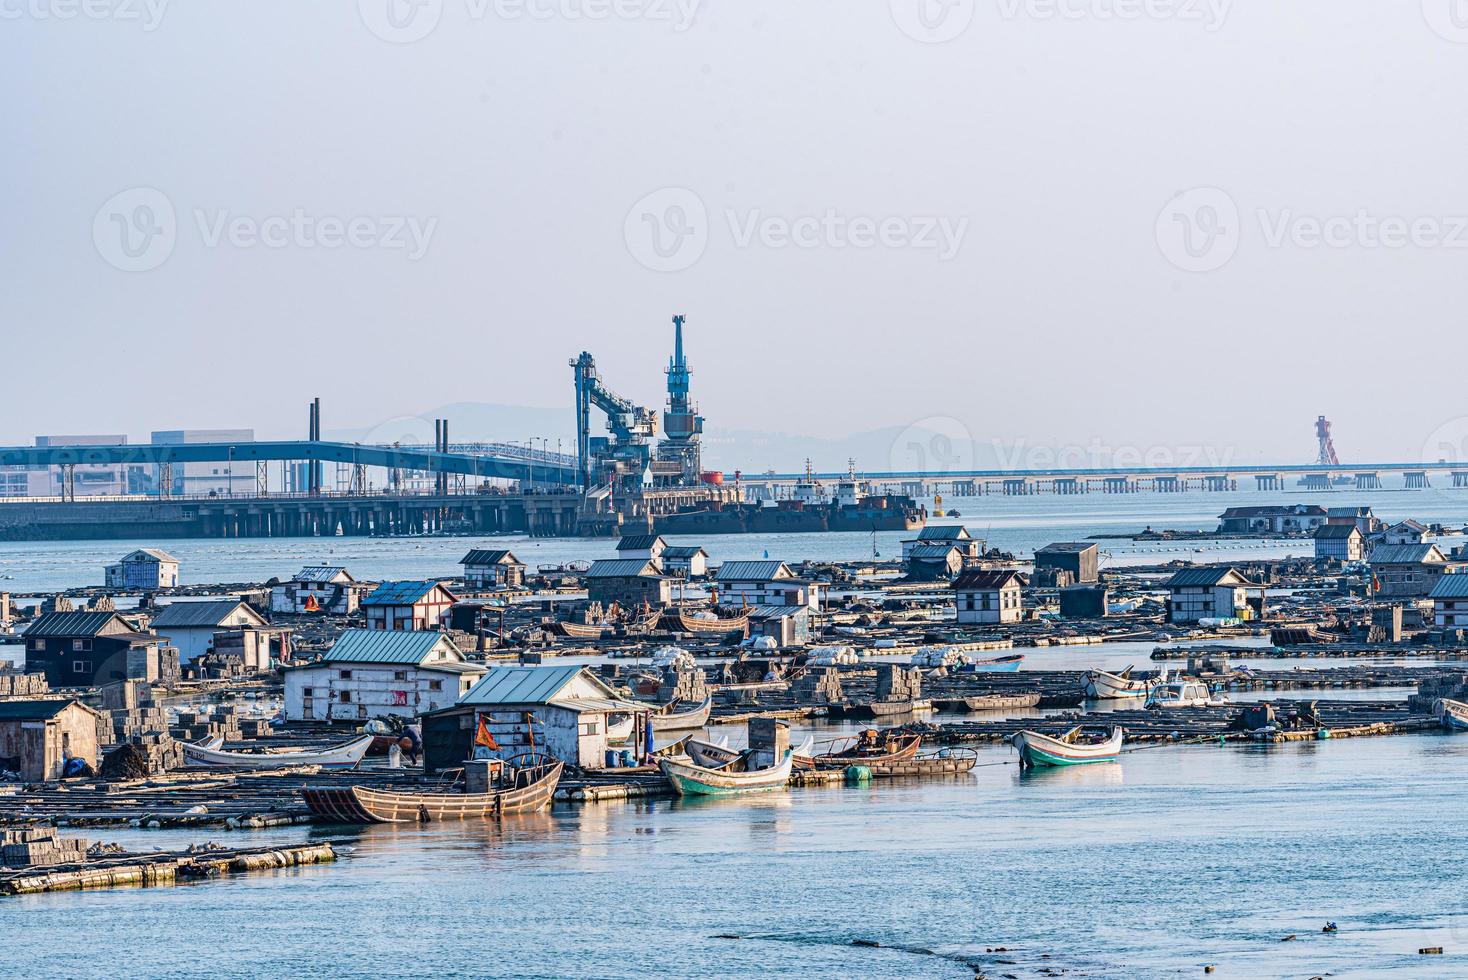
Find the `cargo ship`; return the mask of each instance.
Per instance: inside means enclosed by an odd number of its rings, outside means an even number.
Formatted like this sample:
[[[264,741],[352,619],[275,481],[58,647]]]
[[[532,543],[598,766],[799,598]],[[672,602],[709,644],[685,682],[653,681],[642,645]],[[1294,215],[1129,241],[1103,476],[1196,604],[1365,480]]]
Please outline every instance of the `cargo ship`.
[[[791,498],[768,503],[713,502],[659,516],[654,521],[654,531],[659,534],[682,535],[737,533],[810,533],[834,531],[916,531],[924,526],[929,513],[909,496],[893,494],[862,494],[854,477],[839,481],[834,498],[826,498],[820,485],[807,473],[806,479],[796,484]]]

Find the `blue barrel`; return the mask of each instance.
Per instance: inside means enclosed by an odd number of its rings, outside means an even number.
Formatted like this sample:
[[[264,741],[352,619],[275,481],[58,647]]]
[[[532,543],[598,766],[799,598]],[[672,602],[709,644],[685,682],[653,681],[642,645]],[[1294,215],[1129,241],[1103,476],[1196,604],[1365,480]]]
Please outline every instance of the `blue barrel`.
[[[623,749],[620,754],[620,766],[629,768],[633,767],[635,763],[632,751]]]
[[[605,753],[605,764],[607,768],[614,768],[618,767],[619,752],[614,749],[608,749]]]

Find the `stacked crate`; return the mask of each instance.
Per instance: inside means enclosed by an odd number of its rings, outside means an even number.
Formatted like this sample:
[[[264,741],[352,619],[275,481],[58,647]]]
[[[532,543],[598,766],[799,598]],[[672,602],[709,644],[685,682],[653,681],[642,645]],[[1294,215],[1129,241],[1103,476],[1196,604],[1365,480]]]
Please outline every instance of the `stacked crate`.
[[[1462,701],[1468,698],[1468,671],[1458,670],[1449,670],[1432,673],[1419,679],[1417,693],[1409,697],[1408,701],[1410,710],[1415,713],[1426,714],[1432,712],[1434,703],[1439,699],[1443,698]]]
[[[85,839],[75,838],[64,839],[57,836],[55,829],[47,827],[29,827],[25,828],[0,830],[0,859],[5,867],[13,869],[78,863],[86,860],[88,843]]]
[[[0,669],[0,699],[11,698],[28,698],[47,695],[51,690],[44,674],[16,672]]]
[[[205,705],[192,710],[180,711],[177,725],[173,730],[175,737],[185,741],[198,741],[217,736],[229,741],[239,741],[244,735],[239,715],[233,706]]]
[[[103,720],[99,722],[99,746],[131,744],[139,748],[147,758],[150,774],[165,772],[183,765],[182,749],[171,736],[166,709],[154,698],[152,689],[147,683],[131,680],[105,686],[102,690],[103,702]]]

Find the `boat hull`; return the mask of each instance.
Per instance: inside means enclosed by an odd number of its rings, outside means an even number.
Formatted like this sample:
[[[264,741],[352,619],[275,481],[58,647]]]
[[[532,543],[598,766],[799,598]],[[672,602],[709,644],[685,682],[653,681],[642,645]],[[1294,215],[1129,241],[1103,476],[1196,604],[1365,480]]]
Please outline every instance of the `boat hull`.
[[[1031,731],[1021,731],[1012,736],[1012,741],[1020,753],[1021,765],[1027,768],[1042,767],[1055,767],[1113,761],[1119,758],[1123,737],[1122,729],[1114,729],[1105,743],[1085,744],[1068,742]]]
[[[310,765],[331,769],[348,769],[356,767],[376,739],[375,735],[365,735],[348,743],[318,751],[267,753],[249,753],[231,752],[198,744],[185,744],[183,748],[186,764],[196,766],[248,769],[272,769]]]
[[[1444,729],[1452,731],[1468,731],[1468,703],[1447,699],[1441,699],[1435,703],[1434,708],[1440,724]]]
[[[697,707],[688,711],[659,715],[655,714],[651,716],[653,730],[656,734],[662,732],[696,730],[705,727],[710,717],[712,708],[712,698],[708,698]]]
[[[906,760],[874,765],[866,764],[872,778],[886,778],[961,775],[970,772],[978,762],[978,753],[970,749],[952,749],[933,755],[918,757]]]
[[[1099,700],[1144,698],[1148,693],[1148,686],[1146,682],[1132,679],[1102,671],[1093,671],[1088,675],[1085,691],[1087,698]]]
[[[557,762],[530,774],[523,784],[482,794],[434,794],[393,792],[358,786],[337,787],[331,786],[303,787],[301,793],[313,816],[322,823],[416,823],[501,816],[511,814],[536,812],[550,806],[564,766]]]
[[[769,769],[749,772],[707,768],[671,759],[659,760],[660,769],[678,796],[724,796],[776,791],[786,787],[792,770],[793,754],[788,751],[781,763]]]
[[[897,749],[882,753],[842,752],[815,756],[813,760],[817,769],[843,769],[851,765],[868,766],[884,766],[908,761],[916,757],[922,742],[921,736],[914,735],[901,742]]]

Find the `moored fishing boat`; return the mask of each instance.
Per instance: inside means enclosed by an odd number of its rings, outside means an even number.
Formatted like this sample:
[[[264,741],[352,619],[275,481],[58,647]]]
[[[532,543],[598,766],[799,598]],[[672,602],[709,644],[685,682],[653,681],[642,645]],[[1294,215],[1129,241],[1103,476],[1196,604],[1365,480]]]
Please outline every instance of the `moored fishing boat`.
[[[562,762],[539,754],[520,756],[505,762],[500,768],[489,791],[482,793],[425,793],[382,790],[361,786],[309,786],[301,788],[301,794],[313,816],[323,823],[383,823],[426,822],[535,812],[550,806],[564,767]]]
[[[1013,745],[1019,750],[1021,766],[1027,768],[1039,766],[1063,766],[1116,760],[1119,756],[1124,736],[1123,728],[1112,728],[1108,736],[1098,740],[1082,741],[1084,728],[1077,725],[1058,738],[1027,730],[1017,732],[1011,739]]]
[[[717,742],[689,737],[684,744],[688,757],[697,765],[709,768],[718,768],[728,764],[738,757],[740,750],[732,749],[721,741]],[[798,770],[815,768],[813,757],[814,737],[809,734],[801,744],[792,750],[793,763],[792,768]]]
[[[942,710],[953,712],[971,712],[1028,708],[1037,706],[1042,697],[1038,692],[1012,695],[1002,694],[979,695],[935,700],[934,704]]]
[[[681,712],[674,710],[677,704],[669,704],[658,712],[650,715],[654,732],[680,731],[703,728],[707,723],[711,714],[712,704],[712,697],[708,697],[696,707]]]
[[[1455,731],[1468,731],[1468,703],[1450,699],[1440,699],[1434,703],[1434,712],[1443,728]]]
[[[747,632],[749,616],[747,612],[729,618],[701,617],[678,611],[662,613],[659,626],[664,629],[695,634],[714,635],[723,635],[736,632]]]
[[[1228,701],[1226,697],[1214,694],[1205,683],[1198,681],[1189,681],[1177,680],[1163,683],[1154,687],[1147,699],[1144,706],[1149,709],[1205,707],[1227,705]]]
[[[1129,666],[1117,673],[1112,673],[1098,669],[1087,672],[1084,688],[1086,697],[1101,700],[1146,697],[1150,685],[1145,681],[1131,678],[1133,667]]]
[[[319,750],[292,750],[252,752],[237,752],[208,747],[201,744],[184,744],[183,749],[186,764],[190,765],[252,769],[270,769],[294,766],[316,765],[325,768],[353,768],[357,766],[376,737],[369,734],[339,745]]]
[[[872,778],[884,778],[953,775],[965,774],[972,770],[978,762],[978,754],[974,749],[963,747],[943,748],[937,752],[914,756],[912,759],[879,763],[858,763],[867,767]]]
[[[667,758],[658,760],[660,769],[678,796],[720,796],[772,791],[784,788],[788,784],[793,764],[793,752],[787,748],[779,764],[763,769],[748,769],[755,753],[747,751],[739,754],[738,758],[718,768],[711,768]]]
[[[853,765],[883,765],[910,760],[917,755],[922,739],[919,735],[888,737],[883,741],[872,731],[847,740],[836,750],[812,757],[817,769],[843,768]]]
[[[972,661],[958,668],[958,673],[1006,673],[1019,671],[1025,655],[1017,654],[983,660]]]

